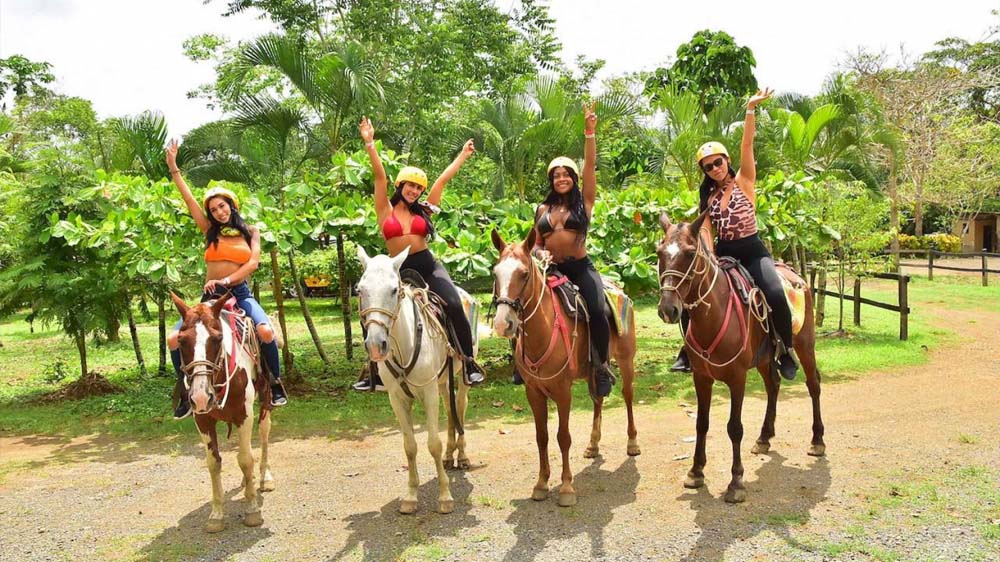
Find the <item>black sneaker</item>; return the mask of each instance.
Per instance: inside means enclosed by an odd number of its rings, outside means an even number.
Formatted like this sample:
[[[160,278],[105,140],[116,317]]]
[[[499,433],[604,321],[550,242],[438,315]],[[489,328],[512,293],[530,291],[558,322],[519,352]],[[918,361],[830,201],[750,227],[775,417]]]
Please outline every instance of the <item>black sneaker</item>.
[[[610,395],[612,388],[615,383],[615,378],[606,362],[597,367],[596,378],[596,392],[598,397],[606,397]]]
[[[287,404],[287,397],[281,383],[280,382],[276,382],[270,385],[272,394],[271,403],[271,407],[279,407]]]
[[[780,357],[779,364],[779,371],[782,377],[788,380],[793,380],[796,376],[798,365],[790,352],[786,352]]]
[[[352,388],[357,391],[366,392],[374,390],[380,391],[384,391],[385,388],[379,375],[376,374],[373,378],[365,377],[353,384]],[[374,386],[372,380],[374,378]]]
[[[670,367],[670,371],[677,372],[691,372],[691,365],[687,354],[686,349],[682,348],[678,354],[677,358],[674,364]]]
[[[516,367],[513,371],[511,379],[512,384],[517,385],[523,385],[525,381]]]
[[[179,403],[177,407],[174,411],[174,419],[177,420],[183,419],[189,416],[192,412],[190,402],[188,396],[182,395],[180,399]]]

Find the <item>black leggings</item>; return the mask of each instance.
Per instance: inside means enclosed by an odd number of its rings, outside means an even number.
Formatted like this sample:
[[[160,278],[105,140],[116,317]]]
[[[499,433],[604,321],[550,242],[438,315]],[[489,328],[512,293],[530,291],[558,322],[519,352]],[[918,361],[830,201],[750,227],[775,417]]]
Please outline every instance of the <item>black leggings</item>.
[[[473,354],[473,344],[471,328],[458,292],[448,273],[439,262],[435,259],[430,250],[424,250],[408,255],[400,269],[412,269],[419,273],[427,283],[430,290],[442,298],[446,304],[446,314],[454,327],[462,353],[467,357],[472,358]]]
[[[580,293],[583,297],[588,309],[590,319],[589,323],[591,342],[595,349],[601,363],[608,362],[608,357],[610,330],[605,303],[604,290],[601,278],[588,256],[578,259],[569,259],[561,263],[557,264],[557,268],[579,287]]]
[[[772,257],[757,234],[735,241],[721,241],[717,244],[716,253],[720,256],[729,256],[737,259],[749,272],[764,295],[766,300],[772,311],[772,318],[778,335],[784,343],[787,349],[791,349],[793,341],[791,312],[788,306],[781,280]]]

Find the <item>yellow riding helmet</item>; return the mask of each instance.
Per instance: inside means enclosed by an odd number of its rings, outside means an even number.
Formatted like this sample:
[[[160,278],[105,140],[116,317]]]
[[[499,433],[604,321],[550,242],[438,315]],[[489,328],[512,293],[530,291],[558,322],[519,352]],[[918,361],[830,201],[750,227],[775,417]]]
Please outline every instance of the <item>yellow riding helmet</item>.
[[[721,143],[715,141],[711,141],[704,144],[699,148],[696,154],[696,161],[700,163],[703,158],[719,154],[729,157],[729,154],[725,146]]]
[[[234,208],[238,211],[239,209],[239,200],[234,192],[224,187],[217,186],[210,189],[204,194],[203,201],[203,208],[207,208],[208,203],[213,197],[222,196],[228,198],[232,203]]]
[[[400,170],[396,178],[394,185],[398,188],[403,182],[408,181],[421,186],[426,189],[428,182],[427,174],[419,168],[411,166],[406,166]]]
[[[571,169],[578,178],[580,174],[579,169],[575,161],[565,156],[561,156],[552,160],[549,164],[547,170],[547,174],[551,174],[552,170],[557,167],[565,167]]]

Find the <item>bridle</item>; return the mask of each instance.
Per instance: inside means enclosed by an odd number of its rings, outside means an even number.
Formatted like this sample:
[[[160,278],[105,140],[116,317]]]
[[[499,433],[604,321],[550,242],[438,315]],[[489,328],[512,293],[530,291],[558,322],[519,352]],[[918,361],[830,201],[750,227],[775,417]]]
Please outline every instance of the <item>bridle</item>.
[[[184,386],[186,392],[190,392],[191,385],[195,378],[202,376],[209,377],[209,389],[212,397],[216,399],[221,389],[223,396],[222,401],[217,403],[208,411],[225,409],[230,394],[229,387],[232,379],[238,369],[235,361],[231,371],[227,366],[225,345],[220,343],[218,352],[215,361],[202,360],[196,359],[182,366],[181,370],[184,374]],[[243,323],[243,331],[241,348],[257,344],[252,340],[256,331],[248,329],[252,321],[247,316]],[[225,381],[221,383],[214,383],[218,372],[226,372]],[[231,337],[237,338],[234,332]],[[220,318],[220,324],[225,328]],[[199,367],[203,368],[196,372]]]
[[[492,301],[490,306],[491,310],[500,305],[505,305],[509,306],[516,312],[518,320],[518,329],[522,330],[524,325],[537,313],[540,307],[544,290],[538,292],[538,296],[530,314],[524,317],[525,307],[525,303],[522,303],[521,298],[529,284],[534,287],[536,279],[542,279],[542,271],[546,270],[549,264],[549,259],[542,260],[539,264],[532,259],[531,264],[528,268],[529,272],[519,290],[514,294],[519,295],[513,299],[499,296],[499,287],[494,279],[494,285]],[[524,300],[527,302],[536,294],[532,291],[530,296]]]
[[[681,306],[687,310],[692,310],[703,304],[709,309],[712,305],[706,300],[711,293],[718,279],[720,272],[718,264],[713,257],[705,251],[702,236],[698,234],[695,255],[685,272],[668,268],[659,274],[661,296],[672,292],[681,297]],[[698,276],[701,280],[695,288],[697,292],[697,299],[690,303],[688,302],[692,291],[691,282]],[[714,270],[712,279],[706,290],[702,291],[709,268]],[[667,284],[667,279],[678,276],[679,281],[672,285]],[[680,292],[681,286],[688,282],[688,288],[684,293]],[[700,259],[705,264],[702,269],[695,268]]]

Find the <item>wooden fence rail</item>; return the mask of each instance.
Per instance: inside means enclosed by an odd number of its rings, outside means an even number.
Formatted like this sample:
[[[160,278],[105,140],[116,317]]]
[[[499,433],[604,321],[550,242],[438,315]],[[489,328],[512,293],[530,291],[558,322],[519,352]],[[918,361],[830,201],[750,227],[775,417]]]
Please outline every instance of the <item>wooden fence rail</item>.
[[[897,255],[902,256],[903,254],[916,255],[926,255],[928,263],[928,280],[933,280],[933,275],[934,269],[965,272],[980,272],[982,276],[982,286],[988,286],[989,280],[989,273],[1000,274],[1000,269],[993,269],[989,268],[989,258],[1000,258],[1000,254],[987,252],[963,253],[956,253],[942,252],[934,250],[915,249],[917,250],[900,250]],[[981,257],[981,266],[977,268],[950,266],[935,264],[935,259],[943,257],[955,257],[966,258]],[[896,255],[896,252],[886,251],[884,255]]]
[[[899,313],[900,319],[899,338],[904,341],[908,339],[908,318],[911,310],[908,304],[908,284],[911,280],[909,275],[894,273],[879,273],[871,274],[871,277],[897,281],[898,304],[885,303],[862,297],[861,292],[861,278],[855,278],[853,294],[846,294],[828,290],[823,287],[816,287],[816,264],[807,264],[806,267],[809,272],[809,282],[814,295],[818,293],[835,298],[841,298],[854,303],[854,324],[859,327],[861,323],[861,304],[865,304],[890,311]]]

